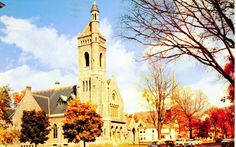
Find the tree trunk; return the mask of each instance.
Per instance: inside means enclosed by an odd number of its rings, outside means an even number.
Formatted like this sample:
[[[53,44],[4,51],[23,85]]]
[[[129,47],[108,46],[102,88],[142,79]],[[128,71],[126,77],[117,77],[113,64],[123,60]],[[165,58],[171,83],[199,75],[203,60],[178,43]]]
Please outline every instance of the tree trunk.
[[[158,123],[158,140],[162,139],[161,138],[161,124]]]
[[[86,147],[86,142],[84,140],[84,147]]]
[[[191,119],[189,119],[189,131],[190,135],[189,133],[189,138],[192,139],[193,138],[192,134],[192,130]]]

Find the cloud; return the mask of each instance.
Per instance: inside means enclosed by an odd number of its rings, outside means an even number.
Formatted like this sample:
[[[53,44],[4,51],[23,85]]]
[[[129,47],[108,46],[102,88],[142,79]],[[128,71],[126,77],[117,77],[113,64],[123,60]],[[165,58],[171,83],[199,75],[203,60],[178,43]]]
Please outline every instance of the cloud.
[[[0,73],[0,85],[9,85],[14,90],[22,90],[26,85],[32,86],[33,90],[40,89],[53,88],[55,81],[60,81],[62,86],[76,84],[77,78],[77,62],[76,37],[69,37],[63,34],[59,34],[55,28],[49,27],[38,27],[32,20],[28,19],[22,19],[6,16],[1,16],[0,21],[4,26],[1,30],[0,40],[4,43],[11,45],[15,45],[20,51],[18,62],[23,65],[16,67],[11,66],[7,71]],[[37,65],[43,67],[48,66],[50,67],[43,71],[38,69],[37,69]],[[35,61],[36,65],[32,65],[32,61]]]
[[[100,31],[102,35],[106,37],[107,41],[106,45],[107,49],[107,76],[110,77],[113,75],[115,76],[117,83],[122,95],[125,106],[125,111],[129,113],[140,111],[144,111],[144,109],[140,109],[140,105],[144,104],[143,103],[140,92],[137,87],[137,86],[139,79],[139,72],[137,73],[138,68],[138,64],[134,59],[134,52],[132,51],[127,50],[126,46],[124,44],[121,39],[118,38],[113,36],[113,29],[108,19],[106,18],[100,21]]]
[[[0,73],[0,85],[10,84],[10,86],[15,91],[24,89],[28,85],[32,86],[33,90],[42,89],[53,88],[55,81],[60,81],[62,85],[69,85],[76,84],[77,78],[77,52],[76,48],[77,44],[76,40],[76,36],[72,37],[68,37],[67,35],[61,34],[54,28],[46,26],[40,27],[35,24],[32,20],[26,19],[21,19],[5,16],[0,17],[0,21],[5,27],[0,31],[4,34],[0,36],[0,40],[4,43],[11,45],[15,45],[21,52],[18,61],[22,64],[21,66],[12,68],[4,72]],[[113,37],[113,29],[108,19],[104,18],[100,23],[100,30],[107,40],[107,73],[108,77],[115,76],[125,104],[125,111],[130,113],[131,112],[140,111],[140,105],[142,100],[136,85],[138,80],[136,72],[137,64],[134,60],[134,52],[128,51],[122,41],[118,38]],[[50,68],[43,71],[29,64],[32,60],[36,60],[36,63],[40,66],[49,66]],[[75,72],[67,72],[71,70]]]
[[[200,90],[204,93],[205,93],[208,98],[211,105],[211,106],[215,106],[222,107],[228,106],[231,104],[227,101],[224,103],[220,101],[226,94],[227,84],[225,84],[225,81],[218,79],[217,78],[214,74],[213,72],[208,72],[208,74],[206,74],[204,78],[203,78],[197,82],[190,85],[190,87],[192,87],[196,89]]]
[[[77,51],[76,48],[76,37],[70,37],[59,33],[55,28],[49,27],[39,27],[32,22],[31,20],[27,19],[20,19],[12,17],[6,16],[0,16],[0,22],[5,26],[1,31],[4,35],[0,36],[0,40],[4,43],[14,45],[23,52],[21,53],[20,61],[24,63],[32,59],[36,59],[37,61],[45,66],[49,66],[52,68],[65,68],[73,71],[76,66],[77,61],[75,56]]]
[[[27,86],[31,86],[33,90],[44,89],[50,88],[54,88],[54,82],[59,80],[62,86],[68,85],[72,85],[76,84],[77,75],[73,74],[74,73],[68,74],[62,74],[61,70],[56,69],[47,71],[43,71],[35,70],[30,67],[27,65],[23,65],[18,67],[17,67],[4,72],[0,73],[0,86],[6,85],[10,84],[10,88],[14,91],[19,91],[23,89]]]
[[[69,37],[69,36],[59,33],[55,28],[49,27],[38,27],[32,20],[15,18],[6,16],[1,16],[0,21],[5,27],[1,30],[0,39],[3,43],[14,45],[21,51],[18,61],[23,65],[16,67],[10,66],[7,71],[0,73],[0,85],[9,85],[14,91],[21,90],[28,85],[32,86],[33,90],[42,89],[53,88],[55,81],[60,81],[62,86],[76,84],[77,78],[77,59],[78,61],[76,45],[77,47],[76,36]],[[111,77],[113,74],[116,78],[117,83],[122,95],[125,106],[125,111],[129,113],[146,110],[146,107],[140,93],[140,89],[137,88],[140,80],[140,71],[145,70],[147,66],[146,63],[138,63],[134,61],[135,56],[133,51],[129,51],[121,39],[113,36],[113,29],[108,19],[101,19],[100,26],[100,30],[107,40],[106,47],[107,45],[107,76]],[[198,82],[192,84],[191,86],[197,89],[201,89],[208,96],[212,103],[216,105],[220,104],[219,99],[225,94],[222,90],[224,83],[220,82],[214,82],[213,76],[210,73]],[[173,64],[172,62],[170,66],[173,70],[177,68],[177,72],[185,74],[187,70],[194,65],[185,58],[184,59]],[[40,66],[49,66],[50,68],[43,71],[29,64],[32,60],[36,60]]]
[[[106,37],[104,38],[108,39],[106,40],[109,41],[108,38],[110,39],[110,38],[112,34],[113,33],[111,24],[110,23],[107,18],[105,18],[101,20],[100,23],[100,28],[99,28],[102,35]]]

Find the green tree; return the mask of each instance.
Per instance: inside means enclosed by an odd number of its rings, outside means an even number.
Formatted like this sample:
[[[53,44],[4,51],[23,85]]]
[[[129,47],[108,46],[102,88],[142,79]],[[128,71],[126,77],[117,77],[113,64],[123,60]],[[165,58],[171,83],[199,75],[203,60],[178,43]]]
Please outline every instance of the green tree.
[[[35,146],[39,145],[37,144],[42,144],[48,139],[47,135],[49,134],[50,130],[50,124],[45,112],[44,111],[40,111],[36,112],[35,110],[31,111],[23,111],[23,114],[21,128],[22,126],[20,137],[20,142],[26,142],[35,143]]]
[[[86,142],[92,142],[96,140],[97,139],[95,138],[100,136],[102,132],[103,122],[100,115],[96,113],[96,109],[95,105],[82,103],[77,99],[68,102],[68,105],[66,113],[65,112],[66,119],[63,126],[64,134],[63,132],[64,137],[68,139],[68,142],[80,143],[81,139],[84,143],[84,147],[86,146]]]

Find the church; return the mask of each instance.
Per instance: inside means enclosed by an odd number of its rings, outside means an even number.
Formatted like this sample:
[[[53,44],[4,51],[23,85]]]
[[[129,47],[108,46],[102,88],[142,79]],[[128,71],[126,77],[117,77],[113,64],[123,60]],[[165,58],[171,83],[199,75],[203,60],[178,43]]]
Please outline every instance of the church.
[[[43,146],[71,146],[65,138],[64,139],[62,125],[65,118],[64,114],[66,110],[67,106],[65,102],[71,99],[79,98],[83,102],[90,102],[97,105],[97,112],[101,115],[104,122],[103,131],[102,135],[97,138],[95,142],[90,144],[117,144],[126,142],[128,136],[127,133],[126,123],[124,113],[124,105],[122,97],[120,93],[114,77],[110,79],[106,79],[106,39],[99,33],[99,9],[95,2],[93,3],[90,13],[91,19],[87,26],[82,33],[79,34],[77,38],[78,42],[78,80],[78,85],[71,85],[64,87],[60,87],[60,83],[56,82],[54,88],[37,91],[32,91],[30,86],[26,87],[24,96],[11,116],[13,123],[12,127],[17,130],[21,130],[21,120],[24,110],[44,110],[49,117],[51,128],[48,141]],[[18,143],[22,146],[33,146],[28,143]]]

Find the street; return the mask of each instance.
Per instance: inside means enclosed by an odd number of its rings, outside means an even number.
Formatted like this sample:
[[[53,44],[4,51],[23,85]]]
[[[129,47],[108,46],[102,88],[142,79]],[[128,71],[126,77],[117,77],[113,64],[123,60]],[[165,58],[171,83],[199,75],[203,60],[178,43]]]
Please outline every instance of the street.
[[[206,144],[198,146],[199,147],[221,147],[221,144],[217,143],[213,143],[215,144]]]
[[[221,147],[221,144],[217,143],[212,143],[210,144],[205,144],[197,146],[195,147]],[[130,145],[121,145],[118,147],[147,147],[147,145],[134,145],[128,144]],[[166,145],[162,145],[161,147],[166,147]]]

